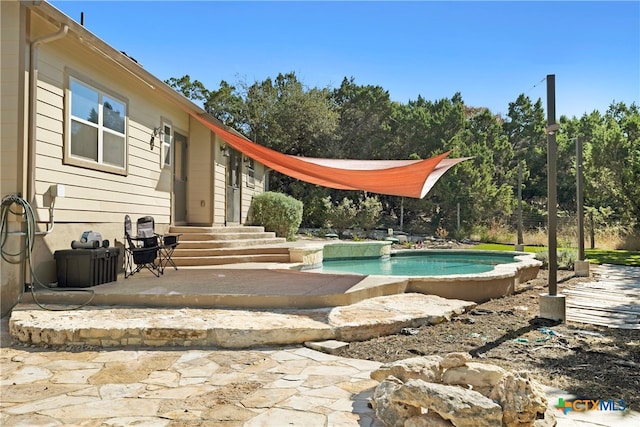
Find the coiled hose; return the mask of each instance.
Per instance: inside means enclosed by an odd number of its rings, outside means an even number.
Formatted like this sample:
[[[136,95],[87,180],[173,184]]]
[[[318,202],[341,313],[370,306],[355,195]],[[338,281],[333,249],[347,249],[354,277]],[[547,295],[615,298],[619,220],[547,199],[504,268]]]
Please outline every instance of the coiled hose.
[[[36,230],[36,225],[35,214],[30,204],[20,196],[16,195],[10,195],[3,197],[1,202],[0,217],[1,222],[0,229],[0,255],[3,260],[11,264],[21,264],[26,261],[30,271],[31,283],[26,284],[31,292],[34,303],[44,309],[56,311],[72,310],[81,308],[89,304],[93,299],[95,295],[94,291],[81,288],[70,288],[60,289],[55,287],[55,284],[45,284],[39,280],[33,268],[32,261],[32,254],[35,242],[35,237],[38,233]],[[37,299],[36,285],[51,291],[68,292],[84,292],[89,294],[88,301],[76,306],[61,308],[53,308],[40,303]],[[7,241],[11,234],[25,234],[24,245],[15,253],[8,252],[7,247]],[[13,233],[9,232],[9,214],[20,216],[25,224],[26,230],[22,233]],[[9,314],[16,305],[20,303],[24,295],[24,287],[20,286],[20,295],[7,312],[1,314],[2,319]]]

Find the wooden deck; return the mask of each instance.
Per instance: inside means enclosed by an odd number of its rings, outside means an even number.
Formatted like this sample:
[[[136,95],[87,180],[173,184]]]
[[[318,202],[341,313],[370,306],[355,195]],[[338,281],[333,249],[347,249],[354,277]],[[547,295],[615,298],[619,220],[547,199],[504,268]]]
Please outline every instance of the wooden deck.
[[[592,266],[592,275],[596,281],[590,282],[584,282],[563,291],[566,296],[566,320],[604,326],[614,328],[633,329],[640,330],[640,268],[610,265]]]

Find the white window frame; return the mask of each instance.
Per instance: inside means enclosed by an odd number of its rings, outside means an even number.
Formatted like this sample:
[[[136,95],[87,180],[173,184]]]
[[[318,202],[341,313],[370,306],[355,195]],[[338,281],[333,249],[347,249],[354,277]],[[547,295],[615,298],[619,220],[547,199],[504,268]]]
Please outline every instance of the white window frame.
[[[173,141],[173,125],[169,120],[163,119],[161,126],[161,130],[160,137],[161,135],[160,152],[160,168],[171,167],[173,162],[173,155],[172,151]]]
[[[66,134],[63,161],[66,164],[107,172],[123,175],[127,175],[128,167],[128,113],[129,107],[127,99],[113,92],[86,78],[73,74],[69,74],[66,79],[67,83],[65,110],[65,114],[66,124],[65,128]],[[98,124],[81,117],[77,117],[72,114],[73,101],[72,82],[74,82],[98,93]],[[73,121],[97,130],[97,160],[72,154],[72,127]],[[123,133],[117,131],[109,128],[104,125],[104,116],[103,99],[106,96],[120,103],[124,106],[124,122]],[[122,166],[112,164],[104,162],[103,155],[103,136],[105,132],[122,138],[123,142],[123,153]]]
[[[247,171],[246,186],[249,188],[255,188],[255,160],[251,158],[247,157],[245,157],[245,161],[247,165]]]

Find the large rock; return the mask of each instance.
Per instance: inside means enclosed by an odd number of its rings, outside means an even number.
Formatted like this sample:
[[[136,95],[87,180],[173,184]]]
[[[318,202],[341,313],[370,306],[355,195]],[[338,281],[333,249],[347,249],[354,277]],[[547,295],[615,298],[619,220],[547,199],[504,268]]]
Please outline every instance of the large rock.
[[[389,377],[381,382],[379,386],[374,391],[371,402],[377,418],[383,422],[386,427],[403,427],[405,424],[405,420],[421,414],[421,409],[417,407],[391,403],[390,395],[404,385],[401,381],[393,377]]]
[[[429,412],[413,417],[406,420],[403,427],[455,427],[450,421],[444,419],[435,412]]]
[[[383,365],[378,369],[369,374],[371,378],[377,381],[382,381],[389,376],[395,377],[405,382],[411,379],[421,379],[427,382],[435,382],[440,383],[442,375],[440,364],[443,359],[441,356],[433,355],[429,356],[410,358],[388,363]]]
[[[397,405],[412,406],[418,408],[425,408],[429,411],[433,411],[446,420],[450,420],[452,424],[458,427],[500,427],[502,423],[502,409],[497,403],[477,392],[459,387],[425,382],[419,379],[414,379],[407,382],[401,387],[394,390],[390,395],[391,402]]]
[[[489,397],[499,403],[503,411],[503,425],[507,427],[516,427],[533,426],[537,418],[545,413],[548,407],[546,395],[539,384],[525,373],[509,373],[502,377],[494,387]]]
[[[548,408],[546,396],[539,383],[525,373],[511,373],[500,367],[492,364],[472,362],[469,353],[449,353],[443,357],[436,355],[406,359],[385,364],[371,374],[371,378],[382,382],[374,393],[373,405],[379,418],[386,426],[399,427],[467,427],[499,426],[510,427],[552,427],[556,425],[555,415]]]
[[[468,362],[472,361],[472,357],[469,353],[465,352],[454,352],[446,355],[444,357],[440,364],[441,368],[445,369],[454,368],[458,367],[463,366]]]
[[[481,389],[495,386],[501,378],[507,374],[507,371],[498,366],[484,363],[469,362],[462,366],[448,369],[443,373],[442,381],[444,384],[451,385],[471,386],[475,389]]]

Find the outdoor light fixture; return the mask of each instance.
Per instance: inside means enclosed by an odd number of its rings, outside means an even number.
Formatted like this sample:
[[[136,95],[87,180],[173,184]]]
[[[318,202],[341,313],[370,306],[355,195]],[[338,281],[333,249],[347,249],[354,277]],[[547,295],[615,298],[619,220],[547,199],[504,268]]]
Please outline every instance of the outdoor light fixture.
[[[220,146],[220,150],[222,153],[224,157],[228,157],[230,154],[229,147],[225,144],[224,144]]]
[[[157,136],[161,136],[161,128],[159,127],[155,127],[151,135],[150,144],[150,150],[153,150],[154,148],[155,143],[155,139]]]

